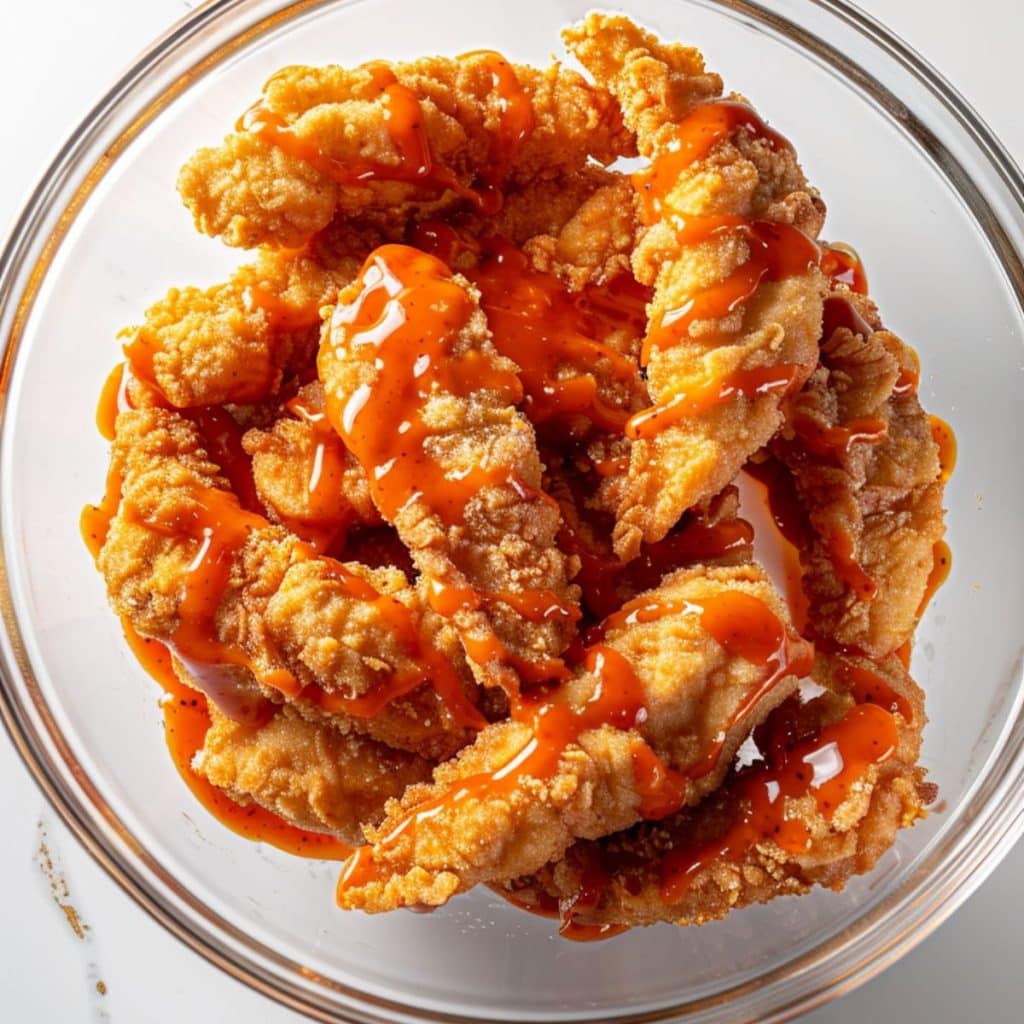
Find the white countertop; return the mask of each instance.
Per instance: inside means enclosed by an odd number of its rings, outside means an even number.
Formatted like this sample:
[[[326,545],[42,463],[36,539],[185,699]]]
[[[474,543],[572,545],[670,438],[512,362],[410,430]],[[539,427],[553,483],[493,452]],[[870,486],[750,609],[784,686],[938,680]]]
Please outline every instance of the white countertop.
[[[185,1021],[246,1020],[284,1024],[302,1019],[250,991],[189,952],[140,910],[93,862],[59,822],[24,770],[7,736],[0,731],[0,820],[7,822],[0,854],[3,899],[0,934],[0,1019],[7,1023],[104,1021],[157,1024]],[[5,5],[0,43],[0,95],[5,97],[0,150],[0,229],[5,229],[57,147],[135,53],[195,4],[178,0],[25,0]],[[1019,949],[1024,948],[1024,921],[1018,911],[1024,891],[1024,843],[1020,843],[967,904],[905,959],[866,986],[804,1018],[813,1024],[860,1024],[864,1021],[939,1022],[1021,1020],[1024,995]],[[891,26],[941,70],[981,112],[1019,161],[1024,160],[1024,123],[1019,114],[1019,96],[1024,83],[1020,49],[1024,18],[1019,0],[976,0],[969,6],[940,5],[933,0],[862,0],[862,6]],[[60,902],[75,908],[84,927],[79,938]],[[52,863],[39,853],[44,843]]]

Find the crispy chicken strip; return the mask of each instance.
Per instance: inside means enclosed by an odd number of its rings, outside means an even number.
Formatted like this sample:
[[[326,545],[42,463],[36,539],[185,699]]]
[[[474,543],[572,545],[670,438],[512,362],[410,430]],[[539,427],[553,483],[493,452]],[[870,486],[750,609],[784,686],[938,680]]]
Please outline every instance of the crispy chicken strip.
[[[604,164],[632,151],[632,140],[607,93],[588,84],[579,74],[556,65],[544,70],[510,65],[494,53],[478,52],[455,59],[439,57],[392,65],[377,62],[353,68],[292,66],[276,73],[265,85],[262,99],[221,147],[197,151],[180,172],[178,187],[200,230],[236,246],[298,246],[338,216],[381,227],[396,237],[407,223],[440,213],[460,201],[490,207],[499,189],[578,170],[592,159]]]
[[[777,708],[755,734],[760,754],[754,763],[730,774],[725,783],[701,804],[662,821],[646,823],[600,841],[576,843],[565,858],[532,877],[508,883],[503,890],[515,903],[541,909],[560,909],[566,927],[624,927],[657,923],[698,924],[724,917],[730,910],[783,895],[805,893],[815,884],[839,890],[852,875],[868,872],[891,846],[898,830],[922,818],[936,791],[916,764],[924,720],[923,695],[896,657],[879,664],[857,658],[836,662],[820,659],[815,675],[827,688],[807,704],[791,700]]]
[[[331,833],[348,842],[359,843],[361,824],[377,822],[383,817],[385,801],[400,796],[406,786],[430,779],[431,763],[420,756],[391,748],[354,733],[344,733],[329,721],[308,721],[293,708],[285,705],[269,721],[255,726],[232,720],[210,704],[211,725],[202,747],[193,760],[192,768],[240,804],[256,803],[300,828]]]
[[[342,906],[376,912],[420,903],[435,906],[478,883],[514,877],[559,857],[575,838],[606,835],[640,819],[661,817],[715,789],[744,735],[797,686],[797,677],[810,669],[810,647],[789,630],[784,604],[757,566],[682,571],[605,622],[603,640],[590,648],[579,674],[558,689],[514,704],[511,721],[490,725],[454,760],[436,768],[433,785],[411,787],[400,801],[389,803],[384,823],[365,831],[370,844],[350,858],[337,893]]]
[[[409,247],[393,245],[376,250],[353,285],[340,295],[321,347],[318,365],[332,424],[366,471],[375,503],[386,520],[394,524],[420,572],[426,600],[456,625],[478,681],[516,694],[520,679],[546,679],[563,670],[558,658],[568,644],[576,616],[577,591],[567,583],[575,566],[554,543],[560,522],[558,506],[540,491],[541,467],[531,423],[514,408],[523,394],[514,364],[494,351],[475,288],[437,259]]]
[[[205,289],[191,287],[173,290],[146,311],[143,325],[124,329],[122,335],[134,376],[156,388],[167,403],[179,408],[228,403],[257,403],[275,391],[286,369],[308,364],[316,348],[320,327],[319,306],[334,300],[338,289],[352,280],[368,247],[356,258],[325,244],[297,252],[261,251],[253,264],[240,267],[228,282]]]
[[[821,363],[797,398],[793,410],[793,429],[774,443],[773,450],[790,469],[801,503],[808,511],[814,542],[800,552],[804,570],[803,585],[810,600],[810,622],[816,634],[879,658],[891,653],[913,635],[944,528],[939,454],[930,425],[915,393],[916,363],[913,353],[893,334],[883,329],[871,300],[840,286],[829,301],[827,320],[837,317],[821,347]]]
[[[748,106],[735,99],[721,101],[721,79],[706,71],[698,51],[675,44],[663,44],[624,18],[594,13],[563,33],[569,48],[620,103],[626,125],[636,133],[639,152],[653,160],[649,170],[634,176],[646,229],[631,258],[638,281],[655,286],[644,355],[654,408],[633,418],[627,430],[634,442],[616,530],[616,549],[624,558],[635,555],[642,540],[660,540],[688,507],[724,488],[751,454],[763,446],[781,426],[780,397],[806,379],[816,363],[825,284],[813,239],[823,223],[823,206],[806,181],[789,144],[765,127]]]
[[[269,698],[291,700],[302,713],[317,718],[328,715],[341,729],[358,731],[386,743],[433,757],[446,757],[465,743],[483,721],[471,702],[474,689],[455,631],[423,604],[400,571],[343,564],[320,556],[284,529],[241,509],[203,447],[202,438],[190,422],[167,410],[151,409],[121,413],[113,453],[113,473],[122,480],[123,497],[98,559],[112,605],[139,633],[165,642],[198,685],[224,710],[231,707],[238,689],[259,682]]]

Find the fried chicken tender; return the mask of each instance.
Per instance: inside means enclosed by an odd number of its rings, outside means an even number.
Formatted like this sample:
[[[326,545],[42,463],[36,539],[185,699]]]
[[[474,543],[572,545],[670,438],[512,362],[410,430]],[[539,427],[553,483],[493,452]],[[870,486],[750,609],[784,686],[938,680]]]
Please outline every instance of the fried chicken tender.
[[[431,762],[414,754],[396,750],[354,733],[346,734],[329,721],[308,722],[292,707],[284,706],[268,722],[255,726],[232,720],[210,704],[211,725],[192,763],[193,769],[241,805],[258,804],[299,828],[331,833],[348,842],[360,842],[360,825],[381,820],[386,800],[400,796],[406,786],[430,779]]]
[[[338,289],[354,277],[364,252],[358,259],[321,249],[299,252],[262,250],[251,265],[240,267],[228,282],[205,289],[193,287],[175,288],[146,311],[143,325],[122,330],[134,374],[154,386],[172,407],[185,408],[226,403],[251,403],[261,401],[277,389],[285,369],[309,363],[320,334],[319,307],[335,298]]]
[[[938,449],[914,389],[902,383],[908,373],[916,374],[913,353],[892,333],[882,328],[874,304],[840,285],[831,302],[844,301],[860,314],[837,326],[821,346],[821,363],[796,399],[793,412],[794,429],[773,443],[773,450],[789,467],[802,505],[807,509],[815,543],[800,552],[812,627],[817,635],[881,658],[893,652],[913,635],[933,565],[936,545],[945,533]]]
[[[435,758],[449,756],[473,736],[465,721],[474,689],[455,631],[421,602],[401,571],[342,564],[317,556],[286,530],[238,507],[191,423],[167,410],[148,409],[122,413],[118,418],[112,465],[123,480],[123,498],[98,559],[112,605],[139,633],[165,642],[203,691],[228,708],[238,687],[258,682],[269,699],[293,701],[300,712],[313,718],[329,717],[342,730],[359,732],[388,744]],[[464,705],[465,714],[456,716],[438,692],[446,677],[451,684],[447,697]],[[386,705],[369,715],[357,700]],[[190,634],[195,628],[214,636],[197,643]],[[389,702],[376,700],[381,693],[397,696]],[[216,574],[226,569],[219,591]]]
[[[570,50],[620,104],[626,125],[636,133],[639,152],[653,158],[655,181],[645,183],[649,191],[657,184],[658,161],[678,162],[678,177],[646,196],[648,227],[632,253],[632,265],[638,281],[655,286],[650,312],[648,385],[656,406],[645,426],[637,424],[627,482],[622,493],[615,542],[622,558],[634,557],[642,540],[660,540],[688,507],[721,490],[782,425],[781,388],[765,371],[778,368],[781,381],[797,388],[815,366],[825,287],[810,241],[820,230],[824,206],[808,185],[791,149],[743,127],[729,131],[689,164],[681,160],[683,124],[700,106],[721,97],[721,79],[707,71],[696,49],[662,42],[624,18],[594,13],[562,34]],[[718,312],[716,302],[703,314],[700,298],[732,290],[754,264],[758,236],[768,234],[770,244],[791,243],[808,251],[806,264],[758,275]],[[749,392],[735,382],[751,370],[760,376]]]
[[[684,570],[636,603],[632,614],[607,623],[604,640],[579,673],[552,696],[545,710],[489,726],[455,759],[436,768],[433,785],[411,787],[400,800],[389,803],[384,823],[365,830],[370,844],[351,861],[337,893],[341,906],[377,912],[417,904],[435,906],[476,884],[515,877],[559,857],[576,837],[596,838],[699,799],[717,786],[738,746],[753,726],[797,686],[797,673],[809,668],[808,646],[790,633],[784,604],[759,567]],[[774,669],[731,652],[728,640],[716,639],[704,623],[707,608],[725,595],[754,603],[778,629],[781,649]],[[600,702],[621,700],[629,685],[636,685],[638,704],[627,709],[603,708]],[[651,786],[641,768],[654,754],[659,785]],[[559,726],[560,707],[571,724]]]
[[[379,62],[348,69],[337,66],[283,68],[265,84],[261,101],[221,147],[200,150],[183,166],[177,186],[199,229],[234,246],[298,246],[337,217],[387,229],[396,238],[407,223],[432,216],[474,197],[474,187],[502,188],[578,170],[592,160],[605,164],[632,151],[632,140],[609,96],[573,71],[555,65],[545,70],[510,65],[495,54],[480,52],[454,59],[437,57],[390,65]]]
[[[352,524],[375,525],[382,521],[371,500],[368,480],[362,467],[346,449],[327,421],[322,386],[316,381],[301,388],[286,407],[287,413],[276,419],[269,429],[252,429],[243,438],[244,450],[251,456],[255,487],[261,503],[272,517],[305,539],[327,545],[330,539]]]
[[[405,246],[387,246],[376,250],[357,281],[338,298],[317,362],[331,421],[368,474],[375,503],[406,545],[420,574],[425,599],[455,623],[479,683],[517,694],[521,676],[544,680],[560,669],[557,659],[569,643],[579,593],[567,583],[575,565],[554,543],[561,520],[557,506],[540,491],[541,467],[531,423],[514,407],[522,393],[514,364],[494,350],[475,288],[436,259]],[[530,608],[540,602],[540,615]]]
[[[814,677],[827,687],[821,695],[802,706],[791,699],[777,709],[755,734],[763,759],[730,775],[722,786],[698,805],[662,821],[646,823],[596,842],[581,842],[536,875],[507,883],[503,889],[517,904],[562,908],[563,920],[578,925],[639,926],[665,921],[681,925],[705,923],[725,916],[731,910],[784,895],[805,893],[816,884],[839,891],[852,875],[869,872],[892,844],[897,831],[921,819],[936,793],[916,764],[924,718],[923,695],[896,657],[879,664],[857,658],[844,662],[820,658]],[[875,680],[875,705],[855,704],[848,682],[849,666]],[[837,763],[830,743],[848,760]]]

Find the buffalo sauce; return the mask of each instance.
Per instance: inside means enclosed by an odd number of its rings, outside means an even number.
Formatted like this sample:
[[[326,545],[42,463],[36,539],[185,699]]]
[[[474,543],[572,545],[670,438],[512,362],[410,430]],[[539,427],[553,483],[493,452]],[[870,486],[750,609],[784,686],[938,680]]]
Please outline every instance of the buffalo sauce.
[[[945,541],[941,540],[935,544],[933,551],[933,561],[917,611],[916,617],[920,619],[938,590],[946,581],[951,571],[952,565],[952,554],[949,546]]]
[[[638,375],[636,362],[595,338],[618,320],[628,322],[630,297],[627,290],[625,300],[616,304],[625,289],[611,285],[603,289],[593,286],[581,297],[571,295],[555,276],[532,269],[524,253],[502,239],[490,242],[491,253],[466,275],[481,291],[481,307],[486,313],[496,349],[519,365],[524,394],[524,409],[535,426],[562,415],[583,414],[600,429],[620,433],[629,417],[628,411],[607,401],[594,367],[602,367],[601,376],[622,382],[634,381]]]
[[[667,428],[688,417],[701,414],[738,396],[752,400],[771,393],[785,394],[791,390],[802,374],[803,368],[797,364],[775,364],[777,365],[737,370],[724,379],[708,379],[686,393],[678,393],[665,403],[644,410],[632,416],[626,424],[626,435],[634,440],[651,439]]]
[[[733,821],[717,839],[694,846],[681,845],[666,855],[661,866],[661,899],[670,906],[684,900],[697,876],[712,863],[724,860],[739,863],[753,846],[770,840],[787,853],[798,855],[806,851],[813,837],[799,816],[787,816],[787,801],[813,796],[818,812],[828,821],[870,767],[882,764],[896,751],[899,736],[892,714],[875,704],[859,704],[850,709],[840,721],[825,726],[812,738],[801,741],[789,749],[781,748],[769,763],[741,772],[732,787]]]
[[[955,435],[949,424],[936,415],[928,415],[929,423],[932,437],[938,448],[940,470],[939,475],[939,481],[944,484],[950,480],[956,463],[957,453],[957,447]]]
[[[845,683],[854,699],[859,704],[872,703],[891,713],[898,713],[909,723],[913,722],[914,717],[911,703],[894,689],[888,681],[879,672],[839,656],[836,663],[838,676]]]
[[[763,281],[777,281],[804,273],[821,262],[822,251],[814,240],[791,225],[733,215],[689,215],[673,207],[670,197],[684,171],[741,130],[780,151],[793,149],[787,139],[767,127],[747,104],[734,101],[718,101],[698,104],[680,121],[670,142],[647,169],[633,174],[632,181],[640,199],[642,220],[649,225],[661,220],[671,228],[680,246],[694,246],[724,235],[741,235],[747,247],[747,259],[723,280],[681,298],[677,305],[658,316],[649,326],[640,361],[645,365],[657,350],[671,347],[690,335],[690,327],[699,320],[722,320],[751,297]],[[713,406],[739,396],[750,398],[775,391],[788,391],[802,375],[801,366],[738,369],[729,379],[705,381],[688,393],[674,395],[665,402],[631,417],[625,430],[632,439],[650,439],[685,418],[702,413]]]
[[[384,163],[352,155],[341,161],[328,154],[313,137],[302,135],[283,116],[270,109],[261,99],[238,120],[237,130],[253,133],[290,155],[311,165],[327,178],[343,186],[358,187],[374,182],[397,181],[454,193],[487,214],[497,212],[502,203],[499,185],[519,146],[533,129],[533,104],[521,86],[513,68],[499,55],[489,52],[465,55],[483,57],[491,74],[493,88],[498,97],[499,116],[483,178],[482,189],[468,187],[446,168],[434,164],[421,105],[414,91],[401,83],[387,62],[373,62],[361,66],[369,78],[363,99],[379,99],[386,105],[385,124],[398,160]]]
[[[854,445],[860,443],[877,444],[887,439],[887,423],[878,417],[858,417],[836,426],[828,426],[810,417],[797,414],[793,421],[793,428],[803,447],[814,455],[836,461],[850,452]]]
[[[285,526],[308,543],[321,554],[338,546],[353,518],[353,510],[342,496],[342,481],[349,467],[349,456],[329,421],[324,409],[304,399],[294,397],[284,404],[285,410],[308,427],[312,436],[313,448],[307,460],[305,489],[308,512],[301,518],[290,517],[283,520]]]
[[[680,177],[690,166],[706,157],[720,143],[732,137],[741,129],[755,139],[763,139],[776,151],[792,151],[792,145],[784,136],[770,128],[748,104],[727,99],[698,104],[677,124],[671,141],[648,168],[632,174],[632,182],[639,197],[644,221],[650,225],[664,213],[666,199],[676,186]]]
[[[878,584],[861,566],[855,557],[853,536],[846,530],[841,528],[833,531],[827,540],[826,547],[836,575],[842,584],[861,602],[871,602],[878,593]]]
[[[331,380],[331,361],[340,358],[364,363],[373,382],[360,385],[343,399],[328,392],[326,409],[331,424],[367,472],[374,501],[389,522],[413,499],[419,499],[449,525],[460,522],[468,500],[486,486],[507,484],[509,471],[505,466],[473,467],[458,475],[437,462],[426,446],[436,432],[423,419],[427,404],[434,395],[447,393],[464,399],[479,391],[490,391],[511,405],[521,398],[521,388],[514,371],[498,365],[475,349],[459,352],[459,337],[473,313],[472,299],[439,259],[404,245],[385,245],[370,255],[357,280],[355,297],[335,310],[331,331],[319,354],[320,379]]]
[[[125,619],[121,621],[128,644],[140,664],[165,692],[162,708],[167,746],[177,770],[193,794],[210,813],[231,830],[248,839],[267,843],[285,852],[314,859],[342,860],[351,853],[351,847],[336,837],[299,828],[256,804],[241,805],[192,769],[192,763],[196,753],[201,749],[211,723],[205,696],[179,681],[174,671],[170,651],[160,642],[140,636]]]
[[[808,673],[814,660],[811,645],[789,634],[782,622],[762,601],[746,593],[729,591],[700,598],[700,603],[665,601],[642,597],[626,605],[602,624],[583,658],[581,667],[595,677],[594,695],[580,707],[569,704],[563,688],[520,695],[512,705],[511,720],[529,726],[528,737],[518,753],[499,769],[456,781],[446,792],[422,804],[404,818],[376,845],[386,849],[423,823],[469,799],[479,800],[515,789],[523,776],[546,780],[554,774],[565,749],[584,732],[607,725],[623,730],[637,729],[647,718],[644,686],[625,657],[601,639],[605,633],[672,615],[699,614],[702,627],[732,656],[748,659],[765,670],[737,707],[720,733],[685,774],[672,769],[637,735],[631,751],[635,787],[640,799],[639,816],[650,821],[666,817],[682,807],[691,780],[701,778],[715,767],[729,731],[786,675]],[[364,885],[378,876],[370,847],[361,847],[350,860],[339,882],[339,890]]]
[[[822,244],[821,271],[833,285],[843,285],[851,291],[860,295],[868,295],[868,282],[866,272],[860,259],[856,252],[847,246],[834,244]]]
[[[820,249],[814,240],[793,226],[768,220],[752,220],[736,215],[715,215],[697,216],[673,214],[667,219],[680,246],[695,246],[721,235],[737,233],[743,237],[748,250],[747,259],[728,276],[718,283],[705,287],[653,321],[648,331],[640,360],[646,366],[655,350],[670,347],[689,335],[691,325],[699,321],[722,319],[751,297],[762,282],[780,281],[803,273],[820,262]]]
[[[540,689],[515,697],[510,715],[513,721],[526,726],[524,746],[504,765],[493,772],[474,775],[457,781],[448,790],[418,807],[402,819],[376,846],[386,849],[395,845],[404,835],[415,832],[419,824],[470,799],[479,800],[515,789],[524,775],[543,780],[555,774],[564,750],[584,732],[606,725],[625,730],[635,729],[646,717],[643,685],[627,660],[618,651],[601,643],[588,648],[581,667],[593,676],[596,684],[591,697],[579,707],[571,705],[563,688]],[[661,817],[679,808],[686,793],[686,781],[661,763],[654,764],[655,754],[634,756],[641,806]],[[364,884],[376,877],[378,869],[372,858],[372,847],[359,847],[349,861],[339,881],[339,891]]]

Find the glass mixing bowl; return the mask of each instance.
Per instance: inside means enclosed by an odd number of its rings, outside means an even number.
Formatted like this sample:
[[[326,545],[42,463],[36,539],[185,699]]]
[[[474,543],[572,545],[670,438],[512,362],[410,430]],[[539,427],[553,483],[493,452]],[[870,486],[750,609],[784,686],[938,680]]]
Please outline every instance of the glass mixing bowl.
[[[1024,827],[1024,748],[1020,625],[1024,611],[1024,487],[1017,432],[1023,373],[1024,183],[1008,155],[954,90],[900,42],[848,4],[826,0],[773,0],[770,7],[741,0],[632,0],[620,6],[664,35],[700,44],[712,65],[792,139],[831,208],[825,237],[852,242],[864,260],[886,320],[921,351],[923,402],[957,428],[961,460],[947,495],[955,568],[920,629],[913,667],[929,698],[923,760],[942,795],[934,815],[901,837],[875,871],[838,894],[823,891],[747,910],[704,928],[638,930],[610,942],[579,945],[557,939],[549,922],[523,914],[480,890],[432,916],[343,914],[333,904],[336,865],[298,860],[235,836],[210,818],[179,780],[164,748],[155,688],[130,656],[78,532],[78,511],[101,492],[108,451],[91,426],[100,384],[120,353],[114,334],[173,284],[214,282],[241,258],[194,231],[173,190],[177,168],[194,147],[218,140],[278,66],[495,48],[518,60],[544,62],[559,46],[557,30],[591,6],[586,0],[451,0],[443,5],[374,0],[329,3],[246,0],[210,3],[190,14],[138,60],[75,132],[34,192],[4,252],[0,290],[5,351],[2,380],[3,696],[3,717],[31,772],[79,839],[141,905],[192,948],[248,984],[319,1019],[365,1021],[780,1020],[857,985],[918,942],[976,887]]]

